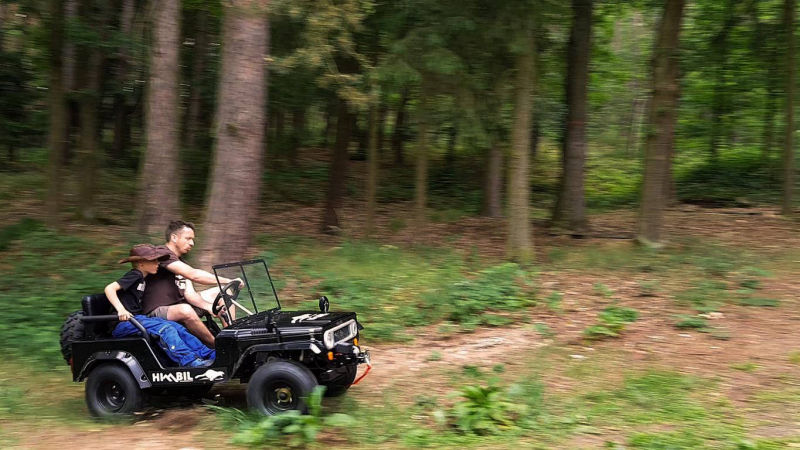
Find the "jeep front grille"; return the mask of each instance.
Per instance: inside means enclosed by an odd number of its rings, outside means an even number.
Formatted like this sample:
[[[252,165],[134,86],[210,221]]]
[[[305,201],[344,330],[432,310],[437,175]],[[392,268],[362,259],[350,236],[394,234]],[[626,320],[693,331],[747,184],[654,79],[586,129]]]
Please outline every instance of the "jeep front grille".
[[[335,345],[353,338],[357,335],[357,326],[355,320],[353,319],[325,331],[324,336],[324,342],[327,348],[333,348]]]

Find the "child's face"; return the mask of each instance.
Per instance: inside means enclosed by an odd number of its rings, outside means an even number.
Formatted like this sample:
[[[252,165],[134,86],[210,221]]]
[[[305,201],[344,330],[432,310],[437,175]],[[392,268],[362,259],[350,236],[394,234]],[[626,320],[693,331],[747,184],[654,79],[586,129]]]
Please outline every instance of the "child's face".
[[[138,268],[146,275],[154,274],[157,272],[159,263],[157,260],[152,261],[143,261],[139,262]]]

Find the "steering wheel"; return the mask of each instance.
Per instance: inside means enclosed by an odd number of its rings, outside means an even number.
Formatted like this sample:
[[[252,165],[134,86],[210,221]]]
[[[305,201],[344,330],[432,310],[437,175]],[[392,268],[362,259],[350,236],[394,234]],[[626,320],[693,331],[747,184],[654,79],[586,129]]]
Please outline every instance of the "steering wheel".
[[[239,280],[232,280],[221,289],[214,301],[212,305],[212,313],[217,316],[223,307],[219,300],[222,299],[225,307],[228,311],[233,306],[233,301],[237,299],[239,295],[241,287]],[[228,291],[232,291],[229,294]]]

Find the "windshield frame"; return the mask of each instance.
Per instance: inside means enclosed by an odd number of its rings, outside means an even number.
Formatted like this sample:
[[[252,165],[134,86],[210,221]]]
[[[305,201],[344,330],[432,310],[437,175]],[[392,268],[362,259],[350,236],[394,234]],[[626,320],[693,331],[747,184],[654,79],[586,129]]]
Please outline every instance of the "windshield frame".
[[[244,267],[258,264],[262,264],[267,275],[277,306],[268,311],[281,310],[281,304],[268,267],[264,259],[255,259],[250,260],[213,265],[212,268],[218,286],[221,292],[222,287],[217,270],[220,269],[227,269],[235,267],[239,267],[242,281],[244,282],[251,300],[254,309],[254,313],[258,314],[258,308],[251,288]]]

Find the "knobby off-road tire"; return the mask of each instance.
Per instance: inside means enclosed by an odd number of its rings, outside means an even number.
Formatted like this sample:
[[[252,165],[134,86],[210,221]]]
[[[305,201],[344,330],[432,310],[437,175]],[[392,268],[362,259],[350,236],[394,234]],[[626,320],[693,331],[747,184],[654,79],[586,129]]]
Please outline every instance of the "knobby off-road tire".
[[[344,366],[341,376],[332,380],[325,384],[326,388],[325,393],[325,397],[335,397],[340,396],[346,392],[353,383],[356,377],[357,371],[357,365],[353,364]]]
[[[106,363],[96,367],[89,374],[85,389],[86,402],[90,413],[95,417],[104,418],[127,417],[142,408],[143,401],[143,394],[138,384],[127,368],[115,363]]]
[[[258,368],[248,383],[247,394],[247,400],[249,408],[257,412],[267,415],[272,415],[291,410],[306,412],[306,399],[317,385],[317,381],[312,372],[307,367],[292,361],[281,360],[268,363]]]
[[[83,338],[84,332],[84,324],[81,319],[83,316],[83,311],[75,311],[69,315],[62,326],[60,336],[60,345],[62,354],[66,362],[69,364],[72,354],[71,346],[72,342]]]

